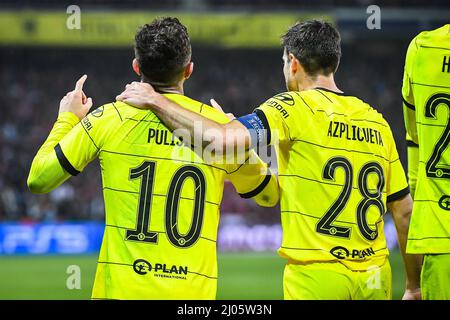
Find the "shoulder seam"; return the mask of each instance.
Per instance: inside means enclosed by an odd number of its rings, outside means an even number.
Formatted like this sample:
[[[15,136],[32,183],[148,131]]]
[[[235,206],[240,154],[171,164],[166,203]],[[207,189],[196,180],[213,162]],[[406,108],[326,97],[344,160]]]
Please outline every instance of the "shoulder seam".
[[[114,102],[110,103],[112,104],[115,110],[116,110],[119,117],[121,121],[123,121],[122,117],[119,111],[115,105],[115,103]]]
[[[311,107],[309,106],[301,95],[301,94],[295,91],[294,92],[299,98],[300,96],[300,98],[303,102],[310,110],[314,115],[315,113]]]
[[[314,90],[318,92],[329,101],[332,103],[334,102],[327,96],[322,92],[321,91],[321,90],[316,89]]]
[[[90,135],[82,122],[81,121],[81,126],[82,126],[85,132],[92,142],[97,149],[97,150],[101,150],[100,149],[94,141],[92,137]]]

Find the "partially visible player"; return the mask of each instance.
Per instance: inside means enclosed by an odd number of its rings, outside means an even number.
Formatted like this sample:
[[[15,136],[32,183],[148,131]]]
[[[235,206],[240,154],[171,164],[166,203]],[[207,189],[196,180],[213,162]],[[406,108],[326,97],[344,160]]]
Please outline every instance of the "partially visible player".
[[[391,299],[391,273],[383,226],[383,217],[387,210],[392,212],[398,235],[399,242],[406,266],[407,281],[404,299],[417,298],[420,268],[414,256],[405,255],[406,242],[412,202],[403,168],[399,159],[391,129],[380,113],[358,98],[344,93],[336,87],[334,79],[341,55],[340,36],[337,30],[328,23],[320,21],[308,21],[293,25],[283,37],[284,53],[284,74],[288,92],[278,94],[264,103],[251,114],[226,124],[220,124],[183,109],[156,93],[148,84],[132,83],[117,99],[153,110],[170,129],[186,128],[206,145],[213,144],[227,150],[231,147],[248,147],[274,143],[277,150],[283,233],[283,241],[278,253],[288,260],[284,274],[284,295],[286,299]],[[210,133],[221,131],[221,140]],[[204,130],[199,130],[198,122]]]
[[[92,296],[93,299],[216,299],[217,273],[216,243],[219,219],[219,209],[225,180],[229,178],[243,198],[254,198],[260,205],[273,206],[278,200],[278,185],[275,177],[254,152],[248,152],[245,162],[208,163],[172,134],[151,111],[138,109],[121,102],[110,103],[96,109],[84,117],[93,102],[86,99],[82,89],[86,75],[77,82],[76,88],[62,99],[58,118],[49,136],[34,158],[28,180],[28,185],[32,192],[43,193],[51,191],[72,175],[77,175],[89,162],[98,157],[101,167],[106,214],[106,226],[100,253]],[[133,68],[143,81],[151,83],[166,97],[192,111],[222,124],[230,121],[224,114],[202,103],[183,96],[183,83],[192,74],[191,45],[186,28],[175,18],[164,18],[145,25],[137,32],[135,48],[136,58],[133,62]]]
[[[450,152],[447,147],[450,142],[450,23],[436,30],[422,32],[412,40],[407,51],[402,91],[405,121],[407,132],[410,138],[408,151],[410,184],[415,185],[414,206],[408,240],[407,253],[424,254],[424,258],[421,277],[422,294],[424,299],[450,299],[450,164]]]

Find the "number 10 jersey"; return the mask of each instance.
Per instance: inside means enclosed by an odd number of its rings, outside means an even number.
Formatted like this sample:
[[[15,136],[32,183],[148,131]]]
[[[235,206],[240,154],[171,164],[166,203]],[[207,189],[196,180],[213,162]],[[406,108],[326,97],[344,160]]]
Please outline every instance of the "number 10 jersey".
[[[76,174],[97,156],[100,161],[106,216],[106,223],[92,295],[92,299],[215,299],[217,283],[217,258],[216,254],[219,211],[225,179],[229,179],[243,198],[256,197],[260,191],[262,197],[270,182],[275,188],[271,193],[276,194],[277,187],[275,178],[264,163],[253,153],[242,163],[231,161],[224,163],[206,161],[172,134],[151,111],[138,109],[121,102],[114,102],[100,107],[89,114],[64,137],[55,148],[60,163],[70,174]],[[191,110],[222,123],[230,121],[224,114],[199,102],[178,94],[166,94],[168,98]]]

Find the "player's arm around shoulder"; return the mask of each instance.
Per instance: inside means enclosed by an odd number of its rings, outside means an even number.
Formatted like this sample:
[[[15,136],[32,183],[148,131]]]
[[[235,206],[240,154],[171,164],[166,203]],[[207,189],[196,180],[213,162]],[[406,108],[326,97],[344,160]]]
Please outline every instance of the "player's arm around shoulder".
[[[172,130],[183,130],[189,133],[188,137],[191,145],[204,148],[209,147],[218,150],[224,150],[236,148],[241,149],[250,147],[250,136],[246,128],[238,121],[233,121],[226,123],[219,123],[200,114],[186,108],[156,92],[150,84],[134,82],[126,86],[126,90],[116,97],[116,99],[139,108],[152,110],[167,127]]]
[[[251,198],[259,205],[265,207],[273,207],[279,202],[279,190],[277,177],[265,162],[263,162],[254,149],[237,151],[231,158],[229,154],[226,158],[225,156],[226,161],[233,161],[228,166],[228,178],[232,183],[242,198]],[[201,113],[209,118],[213,119],[218,122],[224,124],[232,122],[235,118],[233,114],[224,112],[221,107],[214,99],[210,99],[212,107],[203,108]],[[239,158],[246,159],[242,164],[235,163]],[[235,121],[239,126],[241,125],[239,121]]]

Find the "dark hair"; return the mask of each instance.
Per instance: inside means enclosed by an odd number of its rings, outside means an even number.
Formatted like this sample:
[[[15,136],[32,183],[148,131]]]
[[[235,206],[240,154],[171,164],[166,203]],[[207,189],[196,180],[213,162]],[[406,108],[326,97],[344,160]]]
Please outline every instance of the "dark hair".
[[[287,52],[293,54],[299,61],[307,73],[312,76],[316,76],[319,74],[328,75],[335,72],[338,67],[341,55],[340,36],[336,28],[327,22],[316,20],[299,22],[290,28],[282,38],[282,43]]]
[[[137,32],[135,36],[135,53],[136,57],[139,62],[140,70],[146,81],[153,82],[160,84],[173,84],[179,80],[182,72],[191,59],[191,46],[189,36],[186,27],[176,18],[168,17],[154,19],[152,23],[143,25]]]

